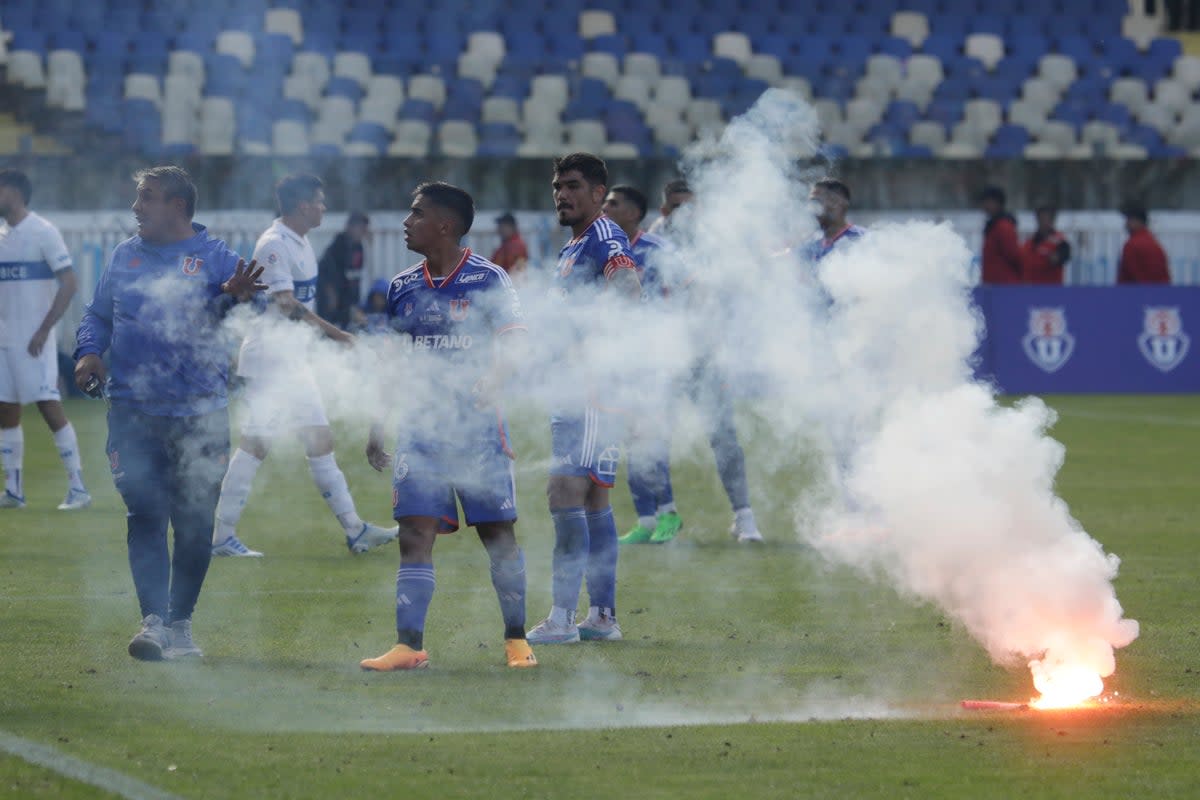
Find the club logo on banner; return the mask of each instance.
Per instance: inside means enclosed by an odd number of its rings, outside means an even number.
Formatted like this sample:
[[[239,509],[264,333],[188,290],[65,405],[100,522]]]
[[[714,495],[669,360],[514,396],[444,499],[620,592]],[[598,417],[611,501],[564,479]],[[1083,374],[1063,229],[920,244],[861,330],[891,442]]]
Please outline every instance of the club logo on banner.
[[[1029,308],[1029,331],[1022,339],[1023,348],[1028,358],[1038,367],[1049,374],[1055,372],[1065,365],[1073,353],[1075,342],[1074,336],[1068,331],[1065,313],[1062,307]]]
[[[1143,332],[1138,338],[1139,347],[1143,355],[1151,365],[1164,372],[1170,372],[1186,358],[1191,340],[1183,330],[1181,315],[1178,307],[1146,307],[1144,313]]]

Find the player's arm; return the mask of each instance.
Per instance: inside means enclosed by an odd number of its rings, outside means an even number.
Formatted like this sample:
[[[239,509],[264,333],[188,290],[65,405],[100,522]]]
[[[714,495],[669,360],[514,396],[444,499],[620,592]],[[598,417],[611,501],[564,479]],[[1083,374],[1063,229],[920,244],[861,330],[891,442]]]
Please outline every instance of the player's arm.
[[[34,333],[27,346],[27,350],[30,355],[36,357],[40,355],[53,327],[61,318],[69,306],[73,297],[77,290],[77,280],[74,270],[69,266],[59,270],[55,274],[58,284],[57,290],[50,307],[38,328]]]
[[[320,317],[301,303],[295,296],[293,290],[281,290],[271,294],[270,299],[275,305],[278,311],[287,318],[305,323],[314,327],[325,336],[340,343],[351,344],[354,340],[353,336]]]
[[[638,274],[636,261],[627,243],[617,239],[611,239],[605,242],[608,250],[603,272],[610,288],[622,295],[635,301],[640,299],[642,292],[641,282]]]

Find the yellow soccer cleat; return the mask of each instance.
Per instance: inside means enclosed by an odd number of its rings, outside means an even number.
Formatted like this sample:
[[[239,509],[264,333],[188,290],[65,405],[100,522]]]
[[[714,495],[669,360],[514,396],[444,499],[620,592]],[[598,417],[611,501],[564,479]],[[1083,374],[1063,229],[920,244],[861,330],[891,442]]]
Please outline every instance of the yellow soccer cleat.
[[[423,650],[416,651],[404,644],[397,644],[385,654],[376,658],[365,659],[360,662],[360,667],[367,671],[396,671],[428,668],[429,661],[427,652]]]
[[[538,665],[536,658],[528,642],[524,639],[505,639],[505,649],[507,666],[511,668],[532,668]]]

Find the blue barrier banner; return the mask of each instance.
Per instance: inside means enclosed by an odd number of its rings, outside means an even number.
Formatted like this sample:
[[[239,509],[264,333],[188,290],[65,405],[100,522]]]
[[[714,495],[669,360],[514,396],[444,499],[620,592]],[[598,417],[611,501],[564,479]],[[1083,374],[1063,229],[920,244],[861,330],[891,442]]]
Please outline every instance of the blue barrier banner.
[[[973,295],[986,321],[986,333],[977,356],[977,377],[991,381],[1008,394],[1093,393],[1200,393],[1200,317],[1200,287],[1182,286],[1108,287],[980,287]]]

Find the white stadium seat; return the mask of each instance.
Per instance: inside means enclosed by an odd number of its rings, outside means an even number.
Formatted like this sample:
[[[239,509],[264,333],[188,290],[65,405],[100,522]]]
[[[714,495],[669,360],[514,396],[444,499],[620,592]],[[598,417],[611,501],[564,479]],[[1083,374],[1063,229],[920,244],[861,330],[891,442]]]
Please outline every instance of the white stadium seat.
[[[353,51],[344,51],[334,54],[333,75],[337,77],[344,77],[352,79],[365,88],[372,74],[371,64],[368,56],[364,53]]]
[[[271,151],[277,156],[308,156],[308,126],[298,120],[281,120],[271,127]]]
[[[190,77],[202,86],[205,79],[204,63],[200,54],[190,51],[170,51],[168,58],[168,75],[181,75]]]
[[[483,100],[481,112],[481,121],[487,123],[506,123],[519,125],[521,121],[520,107],[515,99],[510,97],[489,97]]]
[[[1038,135],[1037,140],[1051,143],[1063,151],[1067,151],[1075,147],[1078,142],[1075,130],[1070,124],[1061,121],[1051,120],[1044,125]]]
[[[650,53],[634,52],[628,54],[624,57],[623,74],[638,76],[644,78],[652,85],[656,83],[661,76],[661,66],[658,57]]]
[[[363,100],[359,110],[358,121],[376,123],[381,125],[391,132],[397,123],[397,113],[400,105],[394,103],[389,99],[377,97],[368,97]]]
[[[1177,114],[1181,112],[1192,103],[1191,93],[1186,86],[1172,78],[1163,78],[1156,83],[1154,89],[1154,103],[1169,109]]]
[[[252,66],[255,58],[255,47],[253,38],[249,32],[238,30],[229,30],[218,33],[216,41],[216,52],[234,56],[241,62],[243,67],[248,68]]]
[[[83,80],[78,76],[68,73],[52,73],[47,77],[46,88],[46,102],[48,106],[62,109],[66,111],[83,111],[86,106],[85,88]]]
[[[713,39],[712,50],[714,56],[728,58],[744,67],[753,54],[753,51],[749,37],[743,33],[732,31],[725,31],[716,34]]]
[[[188,103],[193,108],[198,108],[202,95],[202,84],[196,81],[193,76],[186,74],[180,74],[168,73],[163,80],[163,103],[174,102]]]
[[[1069,56],[1055,53],[1050,53],[1043,56],[1039,61],[1039,75],[1054,86],[1060,93],[1077,80],[1078,72],[1075,63]]]
[[[1110,88],[1109,99],[1114,103],[1123,105],[1131,111],[1135,112],[1145,106],[1149,101],[1149,91],[1147,85],[1141,78],[1131,77],[1122,77],[1113,81]]]
[[[388,147],[388,155],[408,157],[424,157],[428,155],[429,145],[432,138],[432,131],[428,123],[421,120],[403,120],[396,126],[395,137]]]
[[[656,141],[664,145],[669,145],[681,150],[688,146],[693,140],[691,126],[681,120],[673,122],[665,122],[653,128]]]
[[[500,33],[493,31],[475,31],[469,35],[466,53],[490,60],[494,65],[498,65],[503,59],[506,54],[506,47],[504,38]]]
[[[158,78],[154,75],[137,73],[131,73],[125,76],[124,85],[124,97],[150,100],[160,107],[162,103],[162,94]]]
[[[394,75],[373,75],[368,84],[364,102],[373,101],[390,104],[398,109],[403,103],[405,99],[405,93],[402,79]]]
[[[1173,78],[1193,92],[1200,89],[1200,57],[1189,55],[1182,55],[1175,60],[1173,71]]]
[[[549,102],[539,97],[530,97],[524,101],[522,109],[522,120],[525,127],[534,127],[561,126],[561,118],[562,108],[555,102]]]
[[[590,39],[598,36],[616,33],[616,27],[614,18],[611,12],[603,10],[586,10],[581,12],[579,19],[579,35],[585,39]]]
[[[1045,78],[1030,78],[1024,83],[1022,94],[1023,100],[1048,112],[1058,104],[1061,93],[1060,88]]]
[[[450,120],[442,123],[438,131],[438,142],[440,151],[444,156],[467,158],[474,156],[479,146],[474,124],[470,122],[455,120]]]
[[[32,89],[38,89],[46,87],[46,76],[41,53],[29,50],[16,50],[9,53],[7,68],[7,82],[17,84]]]
[[[912,126],[909,132],[909,141],[912,145],[929,147],[935,154],[945,145],[947,138],[945,128],[941,123],[930,121],[918,121]]]
[[[744,66],[746,77],[763,80],[774,86],[779,86],[784,77],[782,66],[778,58],[769,54],[754,54]]]
[[[410,99],[427,100],[440,110],[446,99],[446,91],[444,82],[440,76],[424,74],[411,76],[408,85],[408,95]]]
[[[952,160],[975,160],[982,156],[984,148],[975,143],[966,141],[949,141],[938,154],[940,158]]]
[[[890,30],[892,35],[907,40],[915,48],[920,47],[929,35],[929,24],[925,15],[918,11],[897,11],[892,17]]]
[[[1151,102],[1135,114],[1139,122],[1151,126],[1164,135],[1168,133],[1176,126],[1179,114],[1173,109],[1156,102]]]
[[[650,87],[646,80],[640,77],[625,75],[618,80],[613,93],[615,99],[631,101],[644,112],[650,103]]]
[[[693,99],[688,105],[685,111],[685,119],[697,129],[708,128],[723,122],[723,115],[719,101],[712,99]]]
[[[1003,109],[997,101],[986,99],[973,99],[966,102],[964,106],[964,118],[982,128],[993,131],[1002,123],[1004,115]]]
[[[895,89],[895,99],[912,102],[922,109],[926,108],[932,99],[936,86],[919,81],[915,82],[906,79]]]
[[[1129,14],[1122,19],[1122,35],[1134,41],[1141,50],[1146,50],[1152,40],[1162,33],[1163,25],[1161,20],[1156,17],[1140,14]]]
[[[535,76],[531,82],[530,97],[555,106],[560,110],[566,107],[569,96],[569,89],[566,76],[561,74],[546,74]]]
[[[1120,131],[1111,123],[1094,120],[1084,124],[1080,134],[1080,142],[1091,145],[1094,151],[1098,154],[1109,151],[1120,143]]]
[[[264,30],[269,33],[281,33],[290,36],[294,45],[299,46],[303,41],[303,29],[300,15],[297,10],[290,8],[272,8],[265,12]]]
[[[313,84],[318,95],[322,92],[331,75],[330,63],[326,56],[317,52],[304,51],[298,53],[293,57],[292,70],[291,74],[309,81]]]
[[[942,63],[936,56],[925,54],[915,54],[906,60],[904,80],[910,82],[927,84],[935,87],[944,81],[944,71]]]
[[[994,34],[981,33],[967,35],[964,45],[964,52],[967,56],[979,59],[989,71],[993,69],[1005,55],[1005,46],[1002,38]]]
[[[497,65],[489,56],[465,52],[458,57],[458,77],[463,78],[473,78],[479,81],[485,89],[489,89],[494,82],[498,69]]]
[[[210,97],[202,100],[198,139],[198,146],[201,153],[207,155],[230,155],[233,151],[235,124],[234,108],[231,99],[223,97]]]
[[[342,138],[352,128],[356,120],[355,107],[354,102],[345,96],[329,96],[322,99],[317,122],[325,129],[332,131],[339,131]]]
[[[893,97],[894,91],[891,80],[875,75],[864,75],[856,85],[856,97],[870,99],[878,103],[886,105]]]
[[[1026,128],[1032,136],[1037,136],[1046,123],[1048,110],[1041,105],[1022,100],[1017,100],[1010,104],[1007,117],[1010,123],[1020,125]]]
[[[897,88],[904,78],[905,66],[899,59],[894,56],[886,54],[874,54],[868,57],[866,65],[866,75],[886,85],[893,90]]]
[[[584,54],[581,63],[580,71],[583,76],[595,78],[603,81],[611,89],[616,83],[620,76],[620,67],[616,56],[607,52],[589,52]]]
[[[606,145],[601,151],[602,157],[610,160],[635,159],[639,157],[639,151],[635,145],[623,142],[614,142]]]
[[[785,76],[780,85],[780,87],[788,90],[800,96],[807,102],[812,102],[812,93],[811,86],[808,80],[801,76]]]
[[[690,103],[692,98],[690,84],[685,76],[664,76],[656,86],[654,92],[654,102],[665,107],[682,110]]]
[[[845,122],[843,111],[841,105],[835,101],[824,99],[818,99],[813,104],[823,131],[827,131],[831,129],[833,125]]]
[[[602,151],[607,143],[607,137],[604,124],[594,120],[577,120],[567,124],[566,129],[568,146],[574,150],[586,152],[597,152]]]
[[[846,103],[845,112],[845,124],[855,129],[861,135],[882,120],[886,105],[873,98],[857,98]]]
[[[164,100],[162,115],[162,144],[170,144],[195,143],[197,132],[197,112],[199,108],[199,102],[193,104],[188,98],[167,94]]]
[[[1053,142],[1045,141],[1036,141],[1026,145],[1024,152],[1025,158],[1032,160],[1055,160],[1063,158],[1066,154],[1066,151]]]
[[[283,96],[290,99],[297,99],[307,104],[311,109],[315,110],[319,107],[322,97],[321,88],[305,77],[298,75],[289,75],[284,79]]]

